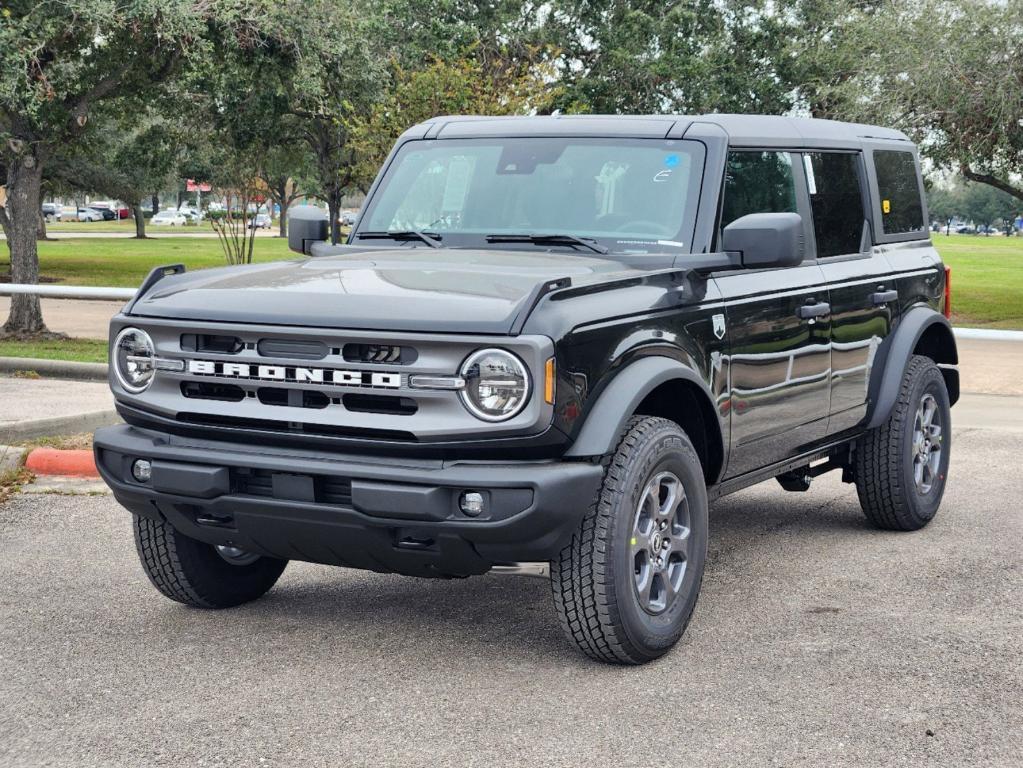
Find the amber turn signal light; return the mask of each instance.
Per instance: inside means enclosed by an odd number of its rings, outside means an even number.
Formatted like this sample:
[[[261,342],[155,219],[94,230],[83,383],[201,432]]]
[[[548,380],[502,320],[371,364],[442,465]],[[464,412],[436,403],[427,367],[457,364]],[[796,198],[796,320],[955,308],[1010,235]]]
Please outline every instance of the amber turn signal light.
[[[554,405],[555,381],[555,359],[552,357],[547,360],[545,366],[545,383],[544,390],[545,402]]]

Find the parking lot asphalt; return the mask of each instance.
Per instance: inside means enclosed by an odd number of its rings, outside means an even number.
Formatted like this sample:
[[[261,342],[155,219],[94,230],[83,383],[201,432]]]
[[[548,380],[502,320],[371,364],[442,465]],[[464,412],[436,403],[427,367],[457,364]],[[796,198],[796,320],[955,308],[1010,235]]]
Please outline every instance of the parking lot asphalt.
[[[168,601],[150,587],[135,559],[128,516],[109,496],[17,496],[0,507],[0,766],[52,765],[511,766],[673,765],[686,766],[1018,766],[1023,764],[1023,477],[1023,433],[969,427],[955,431],[950,485],[937,519],[922,532],[901,535],[868,528],[851,487],[824,475],[807,494],[790,494],[771,482],[719,501],[712,509],[709,561],[700,602],[684,641],[664,659],[641,668],[609,668],[581,658],[561,639],[546,580],[493,576],[453,581],[420,580],[292,563],[275,589],[255,604],[224,612],[195,611]]]

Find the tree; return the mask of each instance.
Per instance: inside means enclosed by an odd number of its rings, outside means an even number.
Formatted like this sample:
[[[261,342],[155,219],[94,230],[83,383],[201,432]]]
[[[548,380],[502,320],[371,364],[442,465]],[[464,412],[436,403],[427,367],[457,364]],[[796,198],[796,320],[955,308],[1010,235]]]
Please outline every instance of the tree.
[[[916,0],[909,2],[879,4],[876,12],[860,13],[848,26],[848,35],[833,44],[843,61],[857,61],[856,71],[840,81],[810,83],[819,100],[832,106],[829,116],[900,127],[920,144],[922,152],[938,167],[956,171],[968,180],[984,183],[1023,200],[1023,101],[1023,0],[1006,0],[994,4],[985,0]]]
[[[995,223],[1004,225],[1014,220],[1018,213],[1023,207],[1020,200],[1009,194],[989,185],[978,183],[965,183],[961,203],[962,215],[969,220],[988,229]]]
[[[543,63],[543,53],[537,48],[531,60],[524,57],[510,62],[492,55],[487,64],[488,73],[484,73],[484,64],[477,59],[465,57],[452,62],[435,60],[422,70],[409,71],[394,62],[393,87],[364,114],[350,118],[351,142],[357,156],[353,182],[363,190],[367,190],[398,136],[411,125],[443,114],[525,114],[547,110],[560,91],[550,85],[551,67]]]
[[[38,254],[36,248],[36,221],[40,204],[40,188],[48,165],[54,155],[81,142],[90,130],[90,120],[96,107],[127,92],[137,94],[167,80],[185,54],[204,36],[214,7],[202,1],[162,3],[79,0],[39,3],[29,0],[6,2],[0,16],[0,148],[6,173],[8,203],[0,218],[8,238],[14,283],[35,283],[38,279]],[[37,296],[14,296],[5,333],[26,334],[46,331]]]
[[[265,186],[270,200],[281,209],[278,223],[279,237],[286,237],[288,210],[291,204],[314,186],[309,180],[312,175],[312,159],[307,146],[293,140],[286,140],[267,148],[260,158],[258,176]],[[279,133],[276,138],[281,138]]]
[[[188,145],[181,129],[166,118],[144,109],[115,117],[97,115],[97,126],[88,143],[69,156],[55,154],[48,165],[47,178],[58,181],[64,187],[102,194],[125,202],[132,211],[137,238],[145,239],[145,220],[141,206],[143,200],[150,195],[152,189],[165,186],[172,178]]]
[[[543,39],[562,51],[556,62],[565,91],[554,105],[564,111],[607,113],[696,113],[718,111],[777,113],[788,109],[792,100],[789,86],[777,77],[777,61],[789,30],[784,15],[773,12],[768,2],[740,3],[733,0],[698,0],[686,3],[667,3],[656,0],[632,0],[628,2],[596,3],[585,0],[552,0],[542,31]]]

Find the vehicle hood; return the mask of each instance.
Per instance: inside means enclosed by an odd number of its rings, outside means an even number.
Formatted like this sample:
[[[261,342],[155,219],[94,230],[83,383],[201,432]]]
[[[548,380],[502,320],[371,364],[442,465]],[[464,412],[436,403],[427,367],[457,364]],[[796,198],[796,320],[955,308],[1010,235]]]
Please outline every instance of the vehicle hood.
[[[573,285],[605,280],[614,273],[634,271],[615,260],[563,253],[487,250],[410,248],[374,248],[343,246],[330,255],[283,262],[205,270],[163,278],[140,297],[129,311],[131,315],[210,321],[338,328],[509,334],[521,314],[530,312],[539,286],[557,278],[571,278]]]

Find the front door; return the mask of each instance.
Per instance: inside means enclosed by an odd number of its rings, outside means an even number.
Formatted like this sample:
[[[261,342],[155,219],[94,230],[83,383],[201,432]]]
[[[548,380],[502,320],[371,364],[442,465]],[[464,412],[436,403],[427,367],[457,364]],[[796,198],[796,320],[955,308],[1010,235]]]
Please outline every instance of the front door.
[[[734,477],[791,456],[825,437],[828,421],[830,374],[830,298],[821,268],[810,258],[798,267],[724,273],[715,276],[724,298],[729,347],[729,379],[731,419],[731,446],[727,477]],[[761,212],[796,212],[802,216],[809,236],[810,223],[804,171],[794,153],[775,151],[733,151],[728,159],[721,217],[721,227],[746,214]]]
[[[831,378],[829,435],[855,427],[866,415],[871,368],[878,348],[890,331],[892,307],[897,306],[895,284],[885,277],[889,265],[880,253],[873,255],[867,213],[865,176],[860,152],[809,152],[802,155],[811,206],[816,256],[830,289],[831,319]]]

